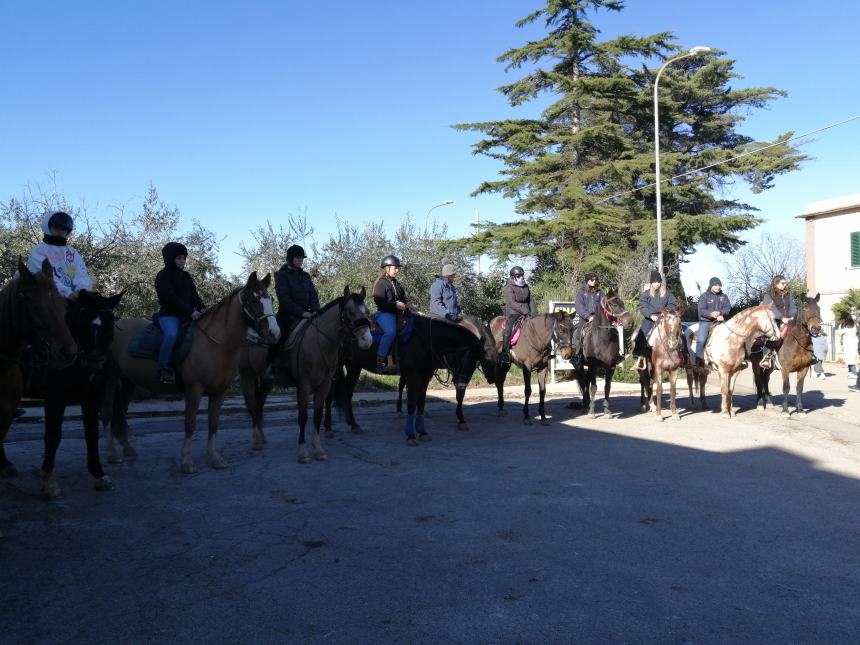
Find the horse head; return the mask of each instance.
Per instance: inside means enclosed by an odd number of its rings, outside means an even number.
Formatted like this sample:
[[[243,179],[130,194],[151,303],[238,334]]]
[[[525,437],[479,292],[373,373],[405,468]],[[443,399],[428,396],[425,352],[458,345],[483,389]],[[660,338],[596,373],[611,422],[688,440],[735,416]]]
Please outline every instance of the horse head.
[[[114,310],[126,291],[123,291],[110,297],[105,297],[97,292],[81,291],[76,303],[69,307],[67,323],[78,345],[78,356],[82,368],[85,372],[94,373],[101,369],[110,351],[110,347],[113,341],[115,319]]]
[[[819,303],[821,293],[817,293],[815,297],[811,298],[804,296],[802,299],[800,320],[803,325],[806,326],[811,336],[819,336],[821,333],[822,321]]]
[[[41,271],[31,272],[19,257],[18,261],[19,281],[16,294],[18,318],[17,324],[23,338],[37,345],[46,365],[53,368],[62,368],[72,364],[77,354],[77,346],[65,321],[67,306],[66,300],[59,293],[54,282],[53,268],[47,258],[42,262]]]
[[[572,343],[573,333],[573,320],[565,311],[558,311],[553,314],[554,319],[553,324],[553,338],[558,352],[564,360],[569,360],[573,355]]]
[[[342,323],[352,334],[355,338],[359,348],[363,350],[371,347],[373,340],[370,331],[370,314],[364,302],[366,291],[363,286],[358,293],[352,293],[348,284],[344,289],[340,304],[340,318]]]
[[[265,343],[274,343],[279,340],[281,332],[274,313],[272,298],[268,293],[268,289],[271,283],[271,274],[267,274],[262,280],[258,279],[256,271],[252,272],[240,294],[240,303],[243,316],[249,325]]]
[[[680,343],[680,337],[682,329],[681,322],[681,316],[674,312],[663,308],[661,311],[659,324],[662,337],[664,338],[667,346],[670,351],[675,351],[678,347]]]
[[[495,372],[498,361],[498,352],[496,348],[496,342],[489,328],[489,326],[476,316],[464,315],[462,320],[472,325],[476,329],[481,341],[483,344],[483,354],[480,360],[481,368],[487,381],[491,385],[495,383],[496,376]]]
[[[627,336],[631,335],[635,322],[633,316],[629,313],[623,300],[617,295],[613,295],[611,292],[601,300],[601,307],[607,319],[611,321],[617,321],[622,327]]]

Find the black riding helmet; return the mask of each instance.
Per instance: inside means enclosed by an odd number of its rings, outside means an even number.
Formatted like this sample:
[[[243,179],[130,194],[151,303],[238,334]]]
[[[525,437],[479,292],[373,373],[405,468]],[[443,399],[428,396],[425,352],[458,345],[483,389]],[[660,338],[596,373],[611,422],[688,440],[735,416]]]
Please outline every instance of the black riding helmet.
[[[288,248],[287,253],[287,261],[291,262],[293,258],[299,257],[303,259],[307,257],[304,250],[302,246],[294,244]]]
[[[524,276],[524,270],[522,267],[518,266],[514,266],[510,271],[509,273],[510,277],[518,277]]]
[[[399,258],[393,255],[386,255],[382,260],[380,264],[380,268],[384,268],[390,266],[401,267],[401,263]]]
[[[74,222],[72,217],[67,213],[63,211],[57,211],[52,213],[48,221],[48,227],[51,228],[65,229],[70,232],[73,230]]]

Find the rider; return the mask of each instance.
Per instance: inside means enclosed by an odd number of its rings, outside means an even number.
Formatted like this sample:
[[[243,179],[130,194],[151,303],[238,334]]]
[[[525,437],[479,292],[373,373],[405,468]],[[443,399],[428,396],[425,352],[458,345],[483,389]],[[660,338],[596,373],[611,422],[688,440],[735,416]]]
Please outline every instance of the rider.
[[[429,289],[429,306],[430,314],[439,317],[456,322],[463,316],[459,305],[456,288],[453,283],[456,277],[456,269],[453,264],[447,263],[442,267],[441,274],[436,276]]]
[[[63,211],[56,211],[45,214],[42,221],[43,241],[34,246],[28,260],[28,269],[32,272],[41,271],[42,261],[47,258],[53,269],[55,284],[60,294],[72,302],[77,301],[81,291],[91,290],[93,285],[83,259],[79,253],[66,243],[74,227],[73,217]]]
[[[502,348],[498,358],[502,364],[510,364],[510,344],[513,328],[521,317],[537,315],[537,306],[532,298],[530,290],[524,278],[524,269],[519,266],[514,266],[509,273],[510,277],[504,289],[504,297],[505,303],[504,314],[508,319],[503,333]]]
[[[663,280],[659,271],[652,270],[649,277],[650,283],[649,288],[643,291],[639,299],[639,312],[644,317],[634,343],[633,356],[637,358],[636,369],[643,370],[647,368],[646,357],[648,353],[647,336],[659,318],[661,312],[664,308],[670,311],[675,312],[677,305],[675,299],[663,284]]]
[[[318,292],[310,276],[303,268],[303,263],[307,256],[302,246],[294,244],[287,249],[287,260],[275,274],[275,284],[279,307],[277,315],[277,320],[280,327],[285,330],[284,336],[288,335],[288,330],[300,320],[312,318],[320,309]]]
[[[595,313],[604,295],[600,288],[598,275],[594,272],[588,272],[585,277],[585,282],[578,292],[575,301],[575,308],[577,315],[577,320],[574,328],[571,342],[573,351],[572,361],[575,365],[581,360],[582,340],[581,331],[586,323],[593,321]]]
[[[723,293],[721,280],[717,277],[712,277],[709,281],[708,290],[700,295],[697,305],[699,317],[698,337],[695,354],[698,363],[702,359],[705,345],[712,325],[717,322],[723,322],[730,312],[731,304],[727,295]]]
[[[188,252],[186,246],[177,242],[169,242],[161,249],[165,267],[155,277],[155,288],[160,308],[158,314],[158,324],[163,333],[163,339],[159,354],[159,379],[162,384],[175,384],[175,375],[171,367],[171,358],[178,335],[181,322],[188,319],[196,320],[201,316],[205,308],[204,304],[198,293],[192,277],[185,269]]]
[[[373,296],[377,307],[376,322],[382,328],[383,334],[378,344],[376,372],[382,374],[389,374],[396,373],[396,369],[389,369],[387,365],[387,357],[397,333],[397,317],[407,311],[407,298],[404,289],[396,278],[400,271],[401,265],[400,259],[393,255],[387,255],[382,260],[380,264],[381,271],[373,286]]]
[[[779,329],[785,324],[792,322],[797,313],[797,308],[793,298],[787,288],[787,281],[784,275],[779,274],[774,277],[768,290],[762,300],[762,305],[772,304],[773,308],[773,314]],[[763,355],[759,365],[766,369],[773,368],[774,346],[776,341],[766,340],[763,347]],[[813,365],[815,361],[813,356]]]

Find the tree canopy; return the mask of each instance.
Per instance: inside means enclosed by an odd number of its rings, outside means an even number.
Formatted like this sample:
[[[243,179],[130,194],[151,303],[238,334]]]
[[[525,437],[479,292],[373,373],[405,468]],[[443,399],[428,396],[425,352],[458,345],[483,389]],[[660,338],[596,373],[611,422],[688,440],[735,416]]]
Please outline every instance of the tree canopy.
[[[468,240],[470,253],[486,253],[504,262],[511,254],[535,258],[537,278],[560,274],[572,264],[613,277],[622,259],[632,251],[652,244],[656,238],[654,164],[653,84],[661,64],[683,50],[671,32],[599,40],[600,31],[588,19],[599,11],[618,12],[625,6],[621,0],[549,0],[545,6],[517,22],[518,27],[543,21],[547,35],[503,53],[497,60],[526,75],[498,89],[514,108],[536,100],[549,104],[535,117],[457,124],[454,129],[482,133],[485,137],[473,145],[473,152],[501,161],[500,178],[483,182],[472,195],[495,193],[514,200],[521,219],[508,223],[488,223]],[[736,89],[731,84],[740,77],[733,69],[733,61],[716,51],[673,62],[660,77],[659,100],[661,167],[663,204],[664,266],[677,266],[678,257],[692,253],[696,244],[709,243],[728,253],[744,244],[739,234],[757,225],[756,208],[727,195],[735,182],[746,182],[755,193],[771,188],[777,175],[796,169],[805,158],[787,141],[794,133],[784,132],[773,142],[759,142],[737,131],[749,111],[765,107],[786,93],[773,87]],[[733,156],[776,142],[765,151],[729,161]],[[702,169],[680,179],[676,176]]]

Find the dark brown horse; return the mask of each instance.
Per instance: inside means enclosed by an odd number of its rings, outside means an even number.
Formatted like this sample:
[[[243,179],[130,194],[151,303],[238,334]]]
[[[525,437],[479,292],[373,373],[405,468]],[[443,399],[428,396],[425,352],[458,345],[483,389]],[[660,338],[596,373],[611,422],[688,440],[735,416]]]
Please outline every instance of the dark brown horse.
[[[23,394],[24,384],[21,362],[25,349],[30,345],[34,346],[36,361],[41,365],[55,367],[65,367],[73,362],[77,353],[77,347],[65,321],[66,301],[57,291],[53,278],[53,269],[47,259],[42,262],[41,272],[30,272],[19,257],[18,266],[19,275],[6,283],[0,290],[0,476],[12,477],[17,475],[17,470],[6,456],[3,445],[15,413],[15,409]]]
[[[572,354],[571,342],[572,328],[572,319],[564,312],[560,311],[552,314],[546,314],[528,318],[523,322],[520,337],[517,343],[511,350],[511,363],[521,368],[524,382],[523,424],[532,425],[529,409],[529,401],[531,393],[531,373],[537,371],[538,375],[540,424],[548,425],[545,412],[546,374],[554,344],[561,356],[568,360]],[[511,364],[499,363],[497,367],[496,380],[498,399],[498,416],[504,416],[508,413],[504,408],[504,383]],[[501,346],[506,318],[499,315],[491,321],[490,329],[497,344],[497,351],[501,351]]]
[[[184,439],[181,450],[181,473],[188,474],[198,471],[191,452],[191,447],[200,399],[208,395],[208,424],[209,432],[207,449],[213,468],[226,468],[227,464],[219,452],[215,441],[220,419],[220,411],[229,386],[238,373],[239,353],[248,328],[253,328],[262,339],[274,341],[281,335],[273,314],[272,300],[268,293],[270,275],[259,281],[255,271],[249,277],[244,287],[237,288],[193,323],[193,345],[178,371],[177,385],[167,385],[159,383],[157,360],[134,357],[129,352],[129,341],[144,327],[151,322],[147,319],[118,320],[111,354],[121,376],[113,375],[120,383],[110,391],[115,395],[106,434],[110,462],[121,460],[112,442],[114,436],[123,444],[126,457],[135,454],[128,441],[126,414],[135,386],[140,386],[157,394],[185,394]]]
[[[306,450],[305,430],[308,417],[307,405],[312,395],[314,406],[312,441],[315,459],[322,460],[327,457],[318,437],[323,413],[336,370],[340,367],[339,354],[341,346],[355,338],[358,348],[366,349],[372,344],[368,311],[364,303],[366,293],[363,287],[359,293],[352,293],[347,285],[342,296],[328,303],[314,318],[300,324],[281,347],[275,360],[276,381],[281,385],[292,385],[296,386],[299,426],[298,463],[311,463]],[[240,374],[243,393],[253,424],[253,449],[261,449],[266,442],[263,426],[265,401],[275,381],[264,379],[268,347],[257,342],[244,345],[240,359]]]
[[[583,394],[583,406],[587,406],[591,418],[596,418],[595,403],[597,373],[600,368],[604,371],[604,389],[603,412],[605,416],[610,416],[609,398],[615,367],[623,358],[619,327],[629,339],[634,325],[634,319],[618,296],[611,295],[600,299],[600,305],[594,315],[594,320],[585,327],[582,346],[583,357],[576,370],[576,377]]]
[[[820,294],[816,294],[815,298],[803,297],[798,317],[784,325],[782,331],[782,340],[776,352],[781,368],[783,387],[782,415],[790,415],[788,402],[790,387],[789,377],[791,373],[797,373],[796,382],[796,414],[804,417],[806,413],[802,401],[804,379],[813,360],[812,338],[821,334],[822,319],[819,304]],[[757,407],[761,410],[765,410],[768,403],[773,406],[773,402],[769,388],[769,379],[774,367],[763,369],[760,364],[762,356],[761,352],[752,352],[751,360],[757,394]]]
[[[123,292],[107,298],[95,292],[81,291],[76,303],[69,303],[66,320],[78,346],[77,360],[70,366],[60,369],[32,365],[25,361],[26,387],[25,394],[30,398],[44,399],[45,433],[45,449],[42,468],[42,492],[50,499],[62,498],[62,491],[54,472],[56,454],[62,437],[62,428],[66,407],[71,404],[80,404],[87,451],[87,469],[94,479],[94,488],[100,491],[113,490],[113,483],[104,472],[98,451],[99,431],[99,413],[105,393],[108,375],[107,361],[114,333],[114,310],[122,297]]]
[[[670,385],[670,405],[671,417],[680,421],[676,403],[676,384],[678,372],[683,365],[681,317],[677,313],[663,309],[657,322],[651,339],[653,343],[650,356],[647,360],[647,370],[640,370],[640,407],[643,412],[648,410],[648,404],[653,394],[653,410],[662,422],[663,373],[668,372]]]

